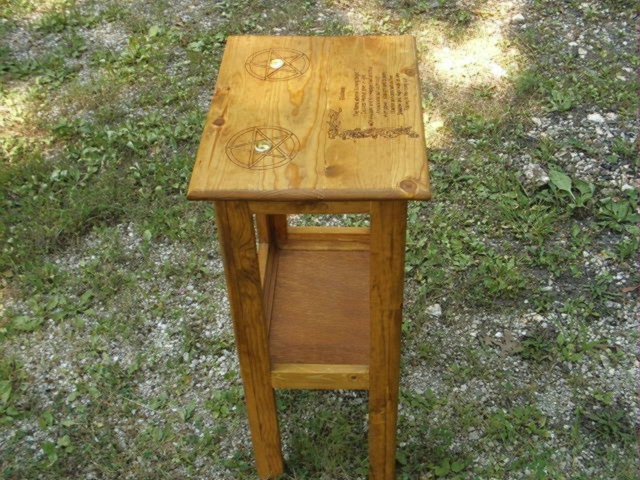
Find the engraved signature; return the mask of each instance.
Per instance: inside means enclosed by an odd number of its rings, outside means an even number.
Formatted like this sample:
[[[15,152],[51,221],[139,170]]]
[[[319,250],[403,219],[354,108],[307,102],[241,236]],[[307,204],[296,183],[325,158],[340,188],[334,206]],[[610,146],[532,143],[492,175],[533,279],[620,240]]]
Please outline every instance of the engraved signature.
[[[340,138],[344,140],[350,139],[367,138],[394,138],[402,135],[406,135],[412,138],[417,138],[420,136],[410,126],[402,127],[372,127],[364,129],[359,128],[351,129],[341,129],[341,123],[340,116],[342,109],[336,110],[330,109],[328,124],[329,125],[328,136],[331,139]]]

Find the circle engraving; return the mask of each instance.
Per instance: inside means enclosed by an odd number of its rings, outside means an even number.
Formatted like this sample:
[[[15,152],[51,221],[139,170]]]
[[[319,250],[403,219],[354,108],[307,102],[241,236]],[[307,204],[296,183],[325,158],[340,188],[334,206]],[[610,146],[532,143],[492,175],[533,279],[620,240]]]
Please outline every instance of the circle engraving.
[[[300,76],[305,73],[309,66],[309,58],[305,53],[297,50],[285,48],[272,48],[256,52],[247,59],[245,66],[248,73],[259,80],[272,81],[288,80]]]
[[[241,167],[253,170],[261,170],[274,169],[287,164],[292,161],[299,149],[300,143],[297,137],[289,130],[279,127],[254,127],[240,131],[229,140],[226,146],[226,154],[232,162]]]

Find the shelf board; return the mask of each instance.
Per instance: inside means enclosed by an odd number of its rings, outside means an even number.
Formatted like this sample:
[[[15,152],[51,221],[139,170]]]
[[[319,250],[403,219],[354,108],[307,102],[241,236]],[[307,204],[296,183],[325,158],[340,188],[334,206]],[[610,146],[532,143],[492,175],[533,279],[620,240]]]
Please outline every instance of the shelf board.
[[[369,252],[362,250],[278,250],[273,265],[275,280],[270,307],[271,316],[270,327],[270,351],[272,364],[322,364],[367,366],[369,361]]]

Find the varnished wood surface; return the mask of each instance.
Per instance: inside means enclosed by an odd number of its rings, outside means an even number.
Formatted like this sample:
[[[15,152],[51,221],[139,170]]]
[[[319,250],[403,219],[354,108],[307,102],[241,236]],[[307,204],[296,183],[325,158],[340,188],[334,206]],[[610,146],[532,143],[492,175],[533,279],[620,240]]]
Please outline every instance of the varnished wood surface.
[[[228,38],[211,107],[206,121],[187,197],[196,200],[224,199],[279,200],[327,200],[426,199],[430,197],[417,64],[414,38],[406,36],[327,37],[244,36]]]
[[[369,212],[369,202],[349,201],[322,202],[320,201],[313,202],[295,201],[250,201],[249,204],[251,210],[256,213],[281,214],[357,214]]]
[[[368,365],[369,358],[369,253],[365,251],[307,251],[283,250],[278,252],[277,279],[273,298],[270,338],[271,359],[274,364],[302,363],[307,364],[337,364]]]
[[[323,250],[327,251],[354,250],[369,251],[369,229],[365,227],[289,227],[287,240],[279,245],[282,250]]]
[[[367,389],[369,385],[369,367],[365,365],[340,365],[318,364],[275,364],[272,369],[271,376],[273,388],[300,389],[347,389],[356,390]]]
[[[255,246],[254,228],[251,214],[245,202],[216,202],[216,208],[218,232],[221,245],[230,304],[243,383],[246,404],[258,474],[261,479],[274,478],[283,472],[283,465],[274,394],[270,379],[270,364],[267,325],[264,308],[262,289]]]
[[[398,399],[400,364],[400,348],[403,299],[405,238],[406,224],[406,202],[373,202],[371,216],[371,261],[370,278],[371,318],[369,414],[369,444],[370,480],[395,480],[395,461]]]
[[[306,238],[320,240],[318,239],[328,240],[334,238],[338,240],[349,241],[367,241],[370,231],[368,227],[343,227],[321,226],[290,226],[288,229],[288,239],[302,240]]]
[[[270,328],[273,294],[277,277],[277,256],[279,244],[286,242],[288,235],[288,228],[286,215],[256,214],[256,228],[259,242],[258,247],[258,261],[261,281],[263,290],[264,306],[267,327]]]

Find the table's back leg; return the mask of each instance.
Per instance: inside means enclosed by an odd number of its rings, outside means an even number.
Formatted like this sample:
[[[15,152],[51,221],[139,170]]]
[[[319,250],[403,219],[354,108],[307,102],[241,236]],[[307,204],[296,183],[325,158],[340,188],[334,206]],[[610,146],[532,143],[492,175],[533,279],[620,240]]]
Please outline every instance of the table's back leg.
[[[273,478],[283,473],[283,464],[274,392],[270,381],[270,360],[268,342],[268,336],[255,240],[253,218],[246,202],[219,201],[215,203],[218,232],[222,250],[229,297],[244,388],[246,404],[258,474],[261,479]]]
[[[395,479],[395,460],[400,357],[400,346],[404,277],[404,262],[406,219],[406,201],[380,201],[371,203],[371,239],[370,294],[371,322],[370,343],[369,436],[369,448],[370,480],[388,480]]]
[[[279,246],[286,242],[288,235],[288,230],[287,215],[283,214],[271,214],[255,213],[258,238],[258,260],[260,271],[260,276],[263,288],[263,294],[267,325],[267,332],[270,332],[270,325],[272,310],[272,304],[277,272],[277,258]]]
[[[287,223],[287,216],[283,214],[256,214],[256,220],[259,242],[268,244],[281,242],[286,240],[288,224]]]

